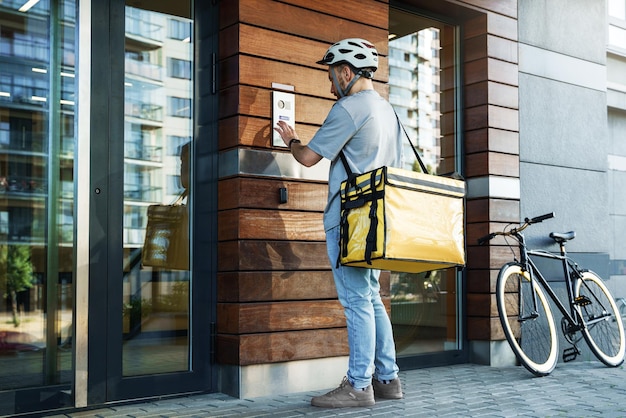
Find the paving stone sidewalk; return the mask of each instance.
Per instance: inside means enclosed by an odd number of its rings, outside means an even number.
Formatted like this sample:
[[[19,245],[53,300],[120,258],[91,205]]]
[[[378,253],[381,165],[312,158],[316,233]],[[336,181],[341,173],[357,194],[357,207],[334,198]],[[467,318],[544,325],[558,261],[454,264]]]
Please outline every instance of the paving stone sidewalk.
[[[510,367],[500,368],[471,364],[465,364],[400,372],[405,395],[403,400],[378,400],[373,407],[357,408],[327,409],[312,407],[310,401],[311,397],[327,392],[323,391],[250,399],[237,399],[221,394],[207,394],[165,399],[50,416],[56,418],[105,417],[109,418],[128,417],[158,417],[162,418],[177,417],[356,417],[374,416],[379,417],[626,417],[626,370],[624,366],[609,368],[596,361],[578,361],[564,364],[560,363],[550,376],[536,378],[522,367]]]

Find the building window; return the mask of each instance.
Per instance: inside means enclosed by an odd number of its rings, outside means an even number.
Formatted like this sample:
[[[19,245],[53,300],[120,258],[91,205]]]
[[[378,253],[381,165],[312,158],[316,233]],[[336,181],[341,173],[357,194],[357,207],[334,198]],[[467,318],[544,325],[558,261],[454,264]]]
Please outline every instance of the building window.
[[[191,118],[191,99],[187,98],[172,97],[168,97],[168,115],[176,117]]]
[[[626,54],[626,0],[609,0],[608,5],[609,24],[608,33],[608,44],[610,49],[617,49]]]
[[[174,58],[168,58],[168,62],[167,66],[168,70],[168,76],[173,78],[177,78],[191,80],[191,62],[187,60],[178,59]]]
[[[188,21],[182,21],[175,19],[170,19],[168,23],[168,38],[173,39],[184,41],[190,40],[191,32],[191,23]]]

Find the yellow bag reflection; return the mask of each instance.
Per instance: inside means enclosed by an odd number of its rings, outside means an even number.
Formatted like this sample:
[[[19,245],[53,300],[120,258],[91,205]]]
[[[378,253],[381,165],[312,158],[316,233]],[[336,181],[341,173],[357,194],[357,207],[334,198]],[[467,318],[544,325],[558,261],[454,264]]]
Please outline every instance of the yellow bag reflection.
[[[145,266],[167,269],[189,270],[189,233],[188,210],[186,205],[180,203],[182,196],[173,205],[152,205],[147,208],[148,219],[141,263]]]
[[[464,207],[465,181],[388,167],[382,167],[373,171],[359,175],[353,180],[343,182],[341,188],[341,244],[340,262],[345,265],[414,273],[465,265],[464,226]]]

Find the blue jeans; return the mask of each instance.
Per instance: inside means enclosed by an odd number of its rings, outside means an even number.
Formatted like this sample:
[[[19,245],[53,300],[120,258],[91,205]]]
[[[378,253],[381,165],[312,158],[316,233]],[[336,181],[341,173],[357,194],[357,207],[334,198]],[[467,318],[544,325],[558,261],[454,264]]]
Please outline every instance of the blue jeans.
[[[391,322],[380,296],[380,287],[379,280],[380,270],[343,266],[336,266],[340,249],[339,241],[340,235],[340,227],[338,226],[326,231],[327,249],[339,300],[344,308],[347,324],[349,351],[349,363],[347,377],[353,387],[360,389],[365,388],[371,384],[372,376],[372,365],[374,365],[373,376],[379,380],[392,380],[396,378],[399,370],[396,364],[396,354]]]

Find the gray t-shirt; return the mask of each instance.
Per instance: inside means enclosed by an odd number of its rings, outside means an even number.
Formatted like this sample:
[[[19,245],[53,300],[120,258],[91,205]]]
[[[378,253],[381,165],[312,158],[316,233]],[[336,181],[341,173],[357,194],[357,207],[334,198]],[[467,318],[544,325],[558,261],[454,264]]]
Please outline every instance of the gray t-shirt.
[[[402,157],[402,143],[404,134],[391,105],[374,90],[364,90],[340,99],[334,104],[323,124],[307,145],[310,149],[331,161],[328,185],[329,189],[327,205],[324,214],[324,229],[328,230],[340,224],[340,183],[348,177],[338,154],[342,149],[352,172],[360,174],[382,166],[401,167]]]

